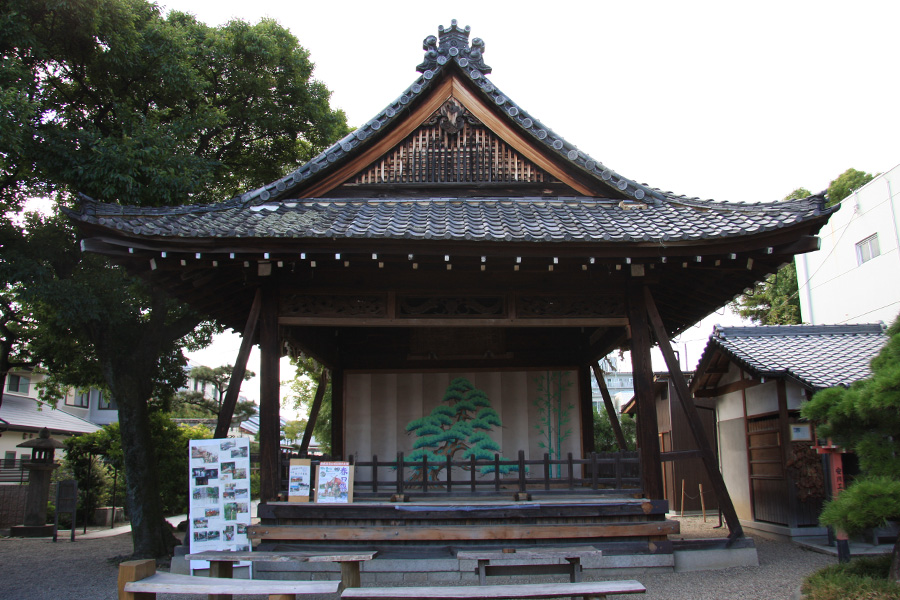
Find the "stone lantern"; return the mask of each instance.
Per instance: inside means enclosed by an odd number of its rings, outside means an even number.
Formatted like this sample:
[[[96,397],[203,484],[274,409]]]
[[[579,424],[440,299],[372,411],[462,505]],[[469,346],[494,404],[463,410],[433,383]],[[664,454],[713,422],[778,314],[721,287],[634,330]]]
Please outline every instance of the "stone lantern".
[[[29,473],[29,482],[26,496],[24,524],[12,527],[10,532],[11,536],[26,537],[44,537],[53,535],[53,525],[46,524],[51,474],[59,466],[54,463],[55,450],[64,448],[63,443],[51,438],[47,428],[43,428],[37,437],[18,444],[17,447],[32,449],[32,456],[31,460],[23,464],[23,468],[27,469]]]

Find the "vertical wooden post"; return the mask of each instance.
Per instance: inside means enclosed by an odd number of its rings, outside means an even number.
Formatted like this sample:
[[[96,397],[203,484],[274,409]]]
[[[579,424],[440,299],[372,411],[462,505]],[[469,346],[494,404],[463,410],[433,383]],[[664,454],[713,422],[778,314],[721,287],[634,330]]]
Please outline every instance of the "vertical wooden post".
[[[653,387],[653,373],[650,353],[651,344],[647,313],[642,286],[631,286],[629,290],[627,306],[629,324],[631,332],[630,347],[631,351],[634,389],[637,412],[638,451],[641,459],[642,486],[645,497],[651,499],[664,499],[657,417]]]
[[[606,411],[616,439],[618,447],[620,451],[628,451],[627,444],[618,417],[618,413],[612,399],[605,381],[604,375],[600,367],[599,363],[595,362],[591,366],[603,399]]]
[[[643,294],[648,315],[661,350],[665,359],[670,376],[691,429],[709,478],[730,531],[730,541],[743,536],[743,531],[710,443],[703,428],[701,420],[687,383],[671,345],[663,323],[649,289],[644,287]]]
[[[587,456],[596,449],[595,446],[593,432],[593,404],[592,391],[590,383],[590,368],[588,364],[582,362],[578,369],[578,380],[581,422],[582,440],[582,456]]]
[[[256,334],[262,303],[262,292],[258,287],[255,295],[242,336],[242,340],[238,355],[234,366],[229,384],[218,418],[214,438],[219,439],[226,438],[228,432],[239,395],[240,389],[246,373],[246,367]]]
[[[234,564],[230,561],[210,561],[209,572],[209,577],[226,578],[233,578],[233,572]],[[209,594],[207,600],[232,600],[233,598],[232,594]]]
[[[280,382],[279,363],[281,355],[278,331],[278,310],[277,289],[269,284],[263,291],[263,295],[260,320],[260,348],[261,352],[260,373],[260,407],[259,412],[260,428],[259,432],[260,444],[260,481],[261,501],[266,502],[277,499],[281,484],[280,451]]]
[[[124,588],[126,583],[142,580],[156,573],[156,561],[153,559],[142,559],[123,562],[119,566],[117,587],[118,585],[118,596],[119,600],[151,600],[156,598],[156,594],[143,592],[134,593],[130,592],[125,592]]]
[[[344,398],[344,376],[343,369],[339,367],[335,367],[332,372],[332,450],[332,454],[335,459],[339,459],[344,456],[345,399]]]

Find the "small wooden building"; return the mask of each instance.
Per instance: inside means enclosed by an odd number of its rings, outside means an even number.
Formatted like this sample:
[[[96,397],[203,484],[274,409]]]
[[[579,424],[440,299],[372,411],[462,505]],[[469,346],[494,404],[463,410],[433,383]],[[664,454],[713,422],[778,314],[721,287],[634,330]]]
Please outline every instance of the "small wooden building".
[[[744,526],[789,535],[810,535],[811,528],[817,527],[823,500],[831,496],[827,477],[823,476],[823,457],[815,453],[816,437],[813,426],[800,418],[800,406],[820,389],[848,385],[870,375],[869,363],[887,340],[884,324],[863,325],[808,325],[741,327],[716,327],[701,358],[691,387],[698,403],[712,403],[716,410],[721,468],[738,516]]]
[[[821,197],[757,204],[734,204],[684,197],[639,183],[575,147],[502,92],[489,78],[484,42],[455,24],[424,40],[425,55],[414,82],[370,120],[308,163],[263,187],[214,205],[146,208],[85,201],[73,216],[83,234],[85,250],[101,253],[260,345],[262,493],[268,503],[283,490],[278,466],[278,359],[285,353],[306,352],[328,366],[333,379],[333,448],[338,455],[364,461],[421,450],[422,419],[438,418],[457,379],[494,412],[482,414],[484,449],[508,457],[589,459],[592,451],[590,376],[597,359],[622,346],[632,350],[636,394],[642,425],[639,494],[653,501],[663,497],[649,351],[655,341],[671,351],[668,340],[802,252],[817,248],[816,234],[830,214]],[[457,445],[433,454],[462,458]],[[531,465],[529,476],[548,476],[549,469]],[[713,455],[706,453],[704,467],[718,473]],[[556,85],[575,91],[579,81],[560,81]],[[741,535],[735,518],[731,533]],[[580,109],[594,112],[593,101]]]

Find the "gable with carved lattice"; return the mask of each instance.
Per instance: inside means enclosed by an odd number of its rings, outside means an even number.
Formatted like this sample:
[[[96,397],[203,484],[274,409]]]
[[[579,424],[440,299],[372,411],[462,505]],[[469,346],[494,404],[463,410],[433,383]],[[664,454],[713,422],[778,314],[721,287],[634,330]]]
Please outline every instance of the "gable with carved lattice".
[[[539,184],[552,181],[550,176],[516,151],[473,116],[461,103],[451,97],[420,126],[390,151],[374,162],[345,184],[352,186],[419,184]]]

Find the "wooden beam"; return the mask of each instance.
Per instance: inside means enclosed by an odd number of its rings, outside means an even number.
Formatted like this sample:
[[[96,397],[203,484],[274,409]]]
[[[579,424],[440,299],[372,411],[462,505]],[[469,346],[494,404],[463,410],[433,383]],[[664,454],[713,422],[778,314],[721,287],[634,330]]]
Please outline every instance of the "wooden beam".
[[[319,378],[316,393],[310,411],[309,417],[299,451],[301,456],[306,456],[323,398],[325,394],[329,379],[328,374],[328,370],[323,367],[322,372]]]
[[[618,412],[615,407],[604,378],[604,374],[597,361],[591,364],[594,375],[599,387],[604,403],[619,449],[623,451],[628,451],[627,444],[618,417]]]
[[[246,373],[246,367],[256,334],[262,303],[262,290],[258,288],[255,295],[242,336],[242,340],[240,348],[218,418],[214,438],[219,439],[227,437],[228,432],[239,395],[240,389]]]
[[[585,317],[535,318],[443,318],[439,317],[429,318],[356,317],[352,316],[340,317],[296,317],[284,316],[279,318],[279,324],[291,326],[337,326],[360,327],[526,327],[537,328],[560,327],[624,327],[627,323],[627,319],[618,317],[608,318]]]
[[[701,389],[694,392],[694,396],[698,398],[711,398],[742,390],[759,385],[761,383],[757,380],[748,379],[733,382],[711,389]]]
[[[671,520],[662,521],[597,524],[559,525],[489,525],[467,526],[463,525],[447,526],[390,526],[330,527],[324,526],[258,525],[247,529],[251,540],[381,541],[389,540],[420,541],[440,540],[445,541],[480,540],[515,540],[652,536],[674,534],[679,532],[679,522]]]
[[[653,499],[665,497],[663,483],[660,456],[660,449],[651,357],[650,355],[651,345],[645,299],[640,285],[631,285],[629,291],[627,305],[631,334],[631,347],[634,390],[637,407],[638,449],[641,461],[642,485],[645,497]]]
[[[718,465],[710,443],[703,428],[698,411],[691,399],[691,394],[685,377],[672,347],[662,319],[657,309],[649,288],[643,287],[644,302],[651,325],[667,365],[670,377],[689,424],[714,491],[730,531],[729,539],[733,540],[743,536],[743,530]]]
[[[260,319],[260,348],[261,352],[260,371],[260,408],[259,412],[260,426],[259,432],[260,446],[260,490],[262,503],[277,499],[281,484],[280,457],[280,385],[279,362],[281,357],[277,318],[278,300],[276,287],[269,285],[263,289],[263,294]]]

